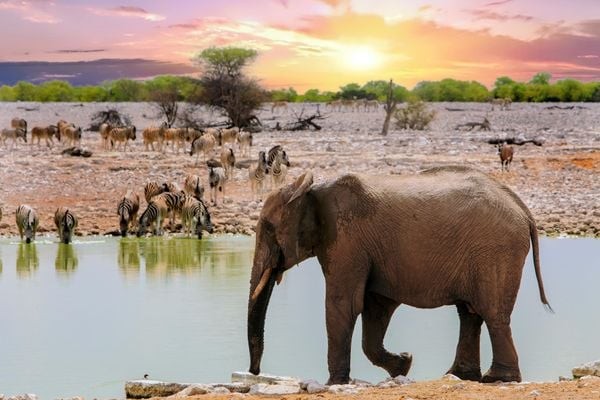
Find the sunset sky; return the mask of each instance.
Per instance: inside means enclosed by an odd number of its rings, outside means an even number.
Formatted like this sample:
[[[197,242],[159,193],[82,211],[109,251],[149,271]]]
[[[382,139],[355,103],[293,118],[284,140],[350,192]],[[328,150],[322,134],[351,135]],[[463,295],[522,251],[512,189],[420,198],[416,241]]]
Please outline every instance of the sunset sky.
[[[447,78],[477,80],[489,86],[500,74],[527,81],[537,71],[550,71],[554,78],[572,77],[583,80],[600,80],[600,0],[431,0],[413,1],[385,0],[199,0],[109,1],[91,0],[0,0],[0,61],[71,61],[107,58],[138,58],[186,63],[200,50],[207,47],[231,45],[255,48],[261,54],[250,72],[270,88],[293,86],[301,91],[311,88],[334,89],[345,83],[391,78],[410,88],[419,81]]]

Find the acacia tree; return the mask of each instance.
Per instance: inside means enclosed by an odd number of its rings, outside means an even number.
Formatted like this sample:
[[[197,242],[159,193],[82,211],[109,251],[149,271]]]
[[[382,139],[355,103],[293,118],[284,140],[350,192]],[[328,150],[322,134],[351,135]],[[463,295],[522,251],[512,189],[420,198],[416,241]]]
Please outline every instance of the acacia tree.
[[[175,87],[171,87],[167,88],[161,88],[151,93],[150,96],[155,108],[157,109],[159,118],[164,118],[166,123],[169,128],[173,126],[178,116],[179,106],[178,101],[180,101],[181,97],[178,91]]]
[[[244,69],[255,60],[258,54],[255,50],[242,48],[230,47],[218,48],[212,47],[204,50],[195,57],[195,61],[202,65],[203,73],[201,78],[202,92],[200,97],[202,102],[223,112],[229,119],[232,125],[240,127],[247,127],[258,121],[254,113],[262,104],[266,100],[267,94],[254,79],[247,77],[244,73]]]

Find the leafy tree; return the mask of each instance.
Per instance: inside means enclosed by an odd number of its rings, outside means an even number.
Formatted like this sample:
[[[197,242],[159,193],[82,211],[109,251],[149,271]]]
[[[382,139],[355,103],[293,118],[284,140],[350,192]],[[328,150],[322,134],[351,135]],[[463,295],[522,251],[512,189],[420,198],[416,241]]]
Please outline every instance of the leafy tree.
[[[294,88],[290,87],[291,88],[285,89],[272,90],[270,94],[271,94],[271,100],[274,101],[280,101],[293,102],[297,101],[298,97],[298,94]]]
[[[258,120],[254,114],[267,97],[267,93],[259,86],[257,82],[244,74],[244,68],[254,61],[258,54],[255,50],[242,48],[230,47],[218,48],[212,47],[204,50],[195,57],[195,61],[201,64],[204,69],[201,79],[202,89],[201,101],[212,107],[222,110],[228,117],[234,126],[245,127],[250,125]]]
[[[139,101],[143,99],[144,95],[144,85],[143,83],[127,79],[122,79],[114,81],[108,83],[108,101],[121,102]]]
[[[35,100],[42,102],[68,102],[77,100],[76,99],[75,91],[69,82],[58,80],[54,80],[45,82],[38,86],[36,92]]]
[[[440,87],[438,82],[425,81],[421,81],[413,88],[412,93],[418,98],[424,101],[431,102],[435,102],[440,101]]]
[[[36,93],[36,86],[28,82],[20,81],[13,87],[15,100],[20,101],[35,101]]]
[[[339,93],[341,98],[346,99],[358,99],[367,98],[367,92],[361,88],[360,84],[354,83],[350,83],[346,85],[341,87]]]
[[[532,78],[529,83],[535,85],[546,85],[550,84],[551,74],[547,72],[540,72],[535,75]]]
[[[16,99],[15,91],[13,87],[7,85],[3,85],[1,86],[0,87],[0,101],[5,101],[9,102],[11,101],[15,101]]]
[[[75,95],[77,100],[83,102],[102,102],[106,101],[108,97],[108,93],[104,87],[100,86],[82,86],[80,87],[74,87]]]

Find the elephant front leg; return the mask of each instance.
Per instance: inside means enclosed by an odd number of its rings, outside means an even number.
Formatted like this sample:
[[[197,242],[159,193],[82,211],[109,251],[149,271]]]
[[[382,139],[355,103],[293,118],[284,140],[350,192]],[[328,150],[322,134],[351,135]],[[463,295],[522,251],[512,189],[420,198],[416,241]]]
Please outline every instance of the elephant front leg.
[[[331,294],[328,287],[326,298],[326,322],[328,341],[328,367],[330,376],[327,385],[340,384],[345,384],[349,383],[352,332],[359,312],[354,309],[352,302],[352,296],[340,296],[336,294]]]
[[[407,375],[412,363],[412,355],[405,352],[398,354],[388,352],[384,347],[383,343],[385,334],[394,311],[398,304],[389,299],[373,293],[367,293],[365,296],[364,308],[362,313],[363,333],[362,345],[364,353],[373,364],[383,368],[393,377],[400,375]]]
[[[457,347],[455,359],[453,364],[447,373],[452,374],[464,380],[470,380],[477,381],[481,380],[480,357],[480,340],[481,326],[483,321],[481,317],[477,314],[470,312],[466,304],[457,304],[457,308],[460,319],[460,328],[459,341]]]

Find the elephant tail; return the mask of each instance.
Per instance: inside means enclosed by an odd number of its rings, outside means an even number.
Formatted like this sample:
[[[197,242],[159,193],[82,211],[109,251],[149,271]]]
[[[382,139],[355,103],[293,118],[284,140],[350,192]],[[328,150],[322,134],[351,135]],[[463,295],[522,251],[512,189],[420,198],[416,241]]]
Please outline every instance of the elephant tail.
[[[539,246],[537,228],[534,219],[530,217],[529,228],[530,226],[530,234],[532,245],[532,250],[535,273],[540,295],[541,302],[542,302],[548,311],[554,313],[554,311],[550,305],[545,294],[540,265],[539,258]]]

